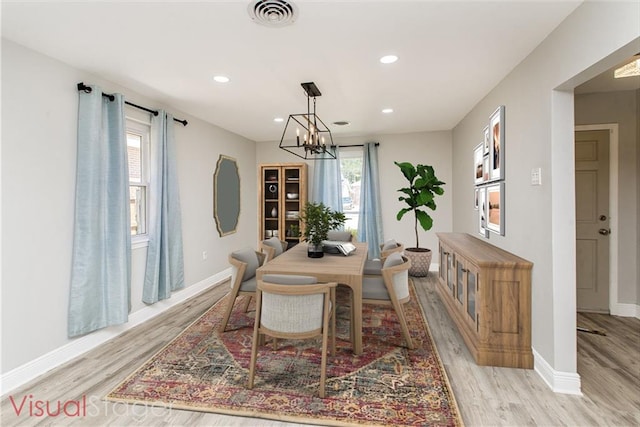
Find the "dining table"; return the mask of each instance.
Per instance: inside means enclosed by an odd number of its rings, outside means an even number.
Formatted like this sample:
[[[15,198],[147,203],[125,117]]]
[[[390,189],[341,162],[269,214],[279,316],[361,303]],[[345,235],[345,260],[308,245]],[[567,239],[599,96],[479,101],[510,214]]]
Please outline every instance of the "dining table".
[[[281,274],[315,276],[319,282],[335,282],[339,284],[348,286],[352,292],[352,317],[351,321],[353,353],[357,355],[362,354],[362,295],[363,273],[368,251],[366,243],[358,242],[352,242],[357,249],[348,256],[340,254],[332,254],[326,253],[322,258],[312,258],[308,256],[308,246],[304,244],[297,244],[280,255],[267,262],[256,270],[256,278],[260,281],[265,274]]]

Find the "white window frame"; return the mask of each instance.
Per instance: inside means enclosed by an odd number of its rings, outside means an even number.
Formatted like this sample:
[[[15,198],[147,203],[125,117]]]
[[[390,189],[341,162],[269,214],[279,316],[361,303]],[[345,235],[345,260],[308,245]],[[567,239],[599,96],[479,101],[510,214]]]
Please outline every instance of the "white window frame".
[[[141,165],[141,183],[129,183],[130,186],[140,186],[145,188],[145,233],[131,236],[132,249],[136,249],[142,247],[147,247],[149,239],[149,219],[151,215],[150,209],[150,193],[152,190],[150,184],[150,170],[149,166],[150,158],[150,142],[151,124],[149,119],[145,120],[128,114],[126,116],[126,133],[136,135],[141,137],[141,153],[140,157]]]
[[[359,147],[344,147],[340,148],[340,160],[358,158],[363,162],[364,160],[364,153],[363,148],[358,146]],[[348,211],[348,216],[354,216],[358,218],[360,214],[360,207],[358,203],[358,210],[352,210]],[[356,228],[357,230],[358,221],[356,218]],[[346,195],[342,194],[343,198]],[[340,165],[340,166],[342,170],[342,165]],[[342,200],[340,202],[342,205]]]

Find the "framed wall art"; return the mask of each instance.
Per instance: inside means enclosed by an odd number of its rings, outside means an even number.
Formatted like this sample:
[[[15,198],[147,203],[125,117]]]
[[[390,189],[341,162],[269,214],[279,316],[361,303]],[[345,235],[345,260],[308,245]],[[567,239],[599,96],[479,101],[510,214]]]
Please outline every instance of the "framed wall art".
[[[486,186],[487,227],[490,231],[505,236],[505,208],[504,210],[505,202],[505,182],[499,182]]]
[[[474,148],[473,156],[474,178],[474,209],[478,211],[478,233],[488,239],[491,232],[505,236],[505,150],[505,106],[501,105],[489,116],[489,124],[483,128],[482,137],[482,142]]]
[[[485,176],[484,172],[483,151],[483,144],[480,144],[474,148],[474,178],[475,184],[481,184],[484,180],[484,176]]]
[[[484,138],[483,139],[483,146],[484,150],[483,153],[484,155],[488,155],[490,151],[490,138],[489,125],[484,128],[483,134]]]
[[[476,188],[478,204],[478,232],[481,236],[485,237],[489,237],[489,232],[487,228],[487,208],[486,187],[480,187]]]
[[[490,164],[489,157],[487,154],[483,159],[483,169],[484,177],[483,182],[489,181],[489,172]]]
[[[505,114],[505,108],[503,105],[498,107],[490,117],[489,131],[490,133],[490,151],[489,155],[490,159],[489,180],[499,180],[504,179],[504,161],[505,135],[504,126],[505,122],[504,118]]]

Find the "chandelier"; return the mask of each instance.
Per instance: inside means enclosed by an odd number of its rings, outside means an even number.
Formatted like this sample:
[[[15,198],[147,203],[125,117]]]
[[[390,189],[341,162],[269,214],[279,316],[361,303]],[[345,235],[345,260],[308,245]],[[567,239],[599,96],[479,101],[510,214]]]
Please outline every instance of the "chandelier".
[[[316,97],[321,96],[320,92],[314,82],[311,82],[301,84],[307,96],[307,112],[299,114],[290,114],[283,132],[279,147],[284,150],[306,160],[320,160],[335,159],[335,148],[332,137],[331,132],[316,114]],[[313,112],[311,109],[311,100],[313,100]]]

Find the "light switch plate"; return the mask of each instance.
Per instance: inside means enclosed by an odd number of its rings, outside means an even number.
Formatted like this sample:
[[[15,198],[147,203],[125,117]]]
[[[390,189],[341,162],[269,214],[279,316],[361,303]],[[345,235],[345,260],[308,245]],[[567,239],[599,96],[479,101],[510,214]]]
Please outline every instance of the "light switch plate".
[[[533,168],[531,171],[531,185],[536,186],[540,186],[541,184],[541,168]]]

